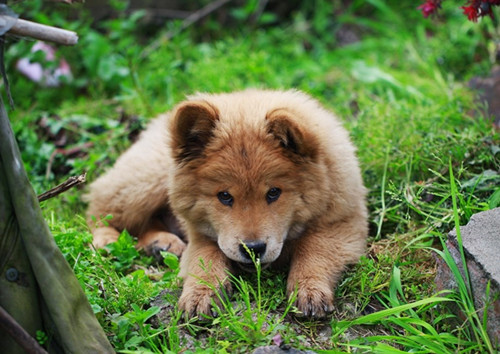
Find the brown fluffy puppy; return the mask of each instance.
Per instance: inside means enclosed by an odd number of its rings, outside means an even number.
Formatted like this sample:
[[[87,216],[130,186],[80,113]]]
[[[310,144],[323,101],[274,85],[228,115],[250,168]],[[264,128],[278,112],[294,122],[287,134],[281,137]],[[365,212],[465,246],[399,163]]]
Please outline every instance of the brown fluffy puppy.
[[[248,268],[252,261],[248,249],[255,254],[263,265],[289,266],[287,292],[297,291],[296,307],[307,316],[322,317],[333,309],[334,287],[346,265],[357,261],[364,251],[367,232],[367,213],[365,203],[365,191],[353,146],[346,131],[335,117],[307,95],[297,91],[273,91],[248,90],[229,94],[197,94],[180,104],[172,111],[154,120],[136,143],[120,157],[113,168],[90,186],[88,215],[99,217],[109,214],[114,215],[107,226],[93,227],[94,246],[101,247],[117,239],[120,230],[126,229],[138,238],[138,245],[152,254],[164,248],[181,256],[181,271],[185,284],[178,305],[190,315],[211,314],[211,301],[215,293],[200,280],[229,289],[228,272],[237,267]],[[186,236],[187,246],[178,236],[182,237],[180,229]]]

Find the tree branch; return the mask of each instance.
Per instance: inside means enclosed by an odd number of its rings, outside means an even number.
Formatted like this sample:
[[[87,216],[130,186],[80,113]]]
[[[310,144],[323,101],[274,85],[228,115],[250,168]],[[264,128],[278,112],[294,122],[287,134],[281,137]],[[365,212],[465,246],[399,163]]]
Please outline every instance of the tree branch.
[[[85,182],[86,180],[86,173],[83,173],[82,175],[69,177],[66,181],[55,187],[39,195],[38,194],[38,198],[39,202],[44,201],[51,198],[56,196],[76,186]]]
[[[193,24],[197,22],[203,18],[207,16],[232,0],[217,0],[208,4],[204,7],[194,12],[184,19],[179,28],[175,30],[167,32],[165,35],[160,37],[147,47],[146,48],[141,55],[141,58],[146,58],[149,54],[157,49],[163,43],[171,39],[178,34]]]

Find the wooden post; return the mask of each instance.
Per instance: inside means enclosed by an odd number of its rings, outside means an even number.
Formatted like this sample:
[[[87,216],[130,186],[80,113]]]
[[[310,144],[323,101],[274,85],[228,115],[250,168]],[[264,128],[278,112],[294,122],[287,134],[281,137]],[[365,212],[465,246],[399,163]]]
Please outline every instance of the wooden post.
[[[75,45],[78,41],[78,36],[75,32],[62,29],[51,26],[44,25],[29,21],[20,19],[18,19],[11,29],[7,33],[19,36],[32,38],[44,41],[54,42],[55,43],[65,45]]]

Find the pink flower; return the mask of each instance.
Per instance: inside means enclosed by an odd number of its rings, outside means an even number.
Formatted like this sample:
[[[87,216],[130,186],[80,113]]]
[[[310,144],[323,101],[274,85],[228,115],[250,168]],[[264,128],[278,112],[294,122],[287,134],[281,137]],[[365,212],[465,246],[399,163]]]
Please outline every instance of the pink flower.
[[[280,334],[278,333],[272,338],[274,345],[275,345],[279,347],[280,345],[281,347],[282,342],[282,338]]]
[[[27,58],[20,59],[16,64],[16,68],[23,74],[31,80],[47,87],[56,87],[60,85],[60,78],[64,76],[69,80],[72,76],[71,70],[68,63],[64,58],[58,59],[56,57],[56,52],[55,48],[43,42],[39,41],[32,46],[31,52],[42,51],[45,55],[45,63],[32,62]],[[55,67],[46,64],[52,63],[58,61],[58,65]]]
[[[416,8],[420,10],[421,10],[424,17],[426,18],[430,15],[434,13],[438,8],[439,7],[434,0],[428,0],[423,4]]]

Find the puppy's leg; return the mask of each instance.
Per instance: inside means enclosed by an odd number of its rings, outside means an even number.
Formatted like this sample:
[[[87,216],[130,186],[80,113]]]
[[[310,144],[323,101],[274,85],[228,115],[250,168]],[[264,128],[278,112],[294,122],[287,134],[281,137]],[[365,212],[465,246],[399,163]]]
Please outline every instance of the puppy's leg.
[[[333,311],[334,293],[334,287],[347,264],[355,263],[363,253],[365,248],[365,242],[366,228],[362,225],[353,220],[349,222],[339,222],[325,230],[316,230],[294,241],[293,250],[291,256],[291,264],[287,284],[287,291],[290,296],[296,288],[297,290],[296,306],[305,316],[320,318]]]
[[[120,232],[114,228],[110,226],[102,226],[104,227],[99,227],[93,230],[93,239],[92,244],[96,249],[105,247],[107,244],[117,241],[120,234]]]
[[[212,299],[219,302],[213,288],[217,291],[231,291],[230,284],[227,278],[231,267],[230,262],[219,248],[216,242],[206,239],[197,238],[193,239],[191,238],[188,243],[188,246],[181,259],[181,275],[184,279],[183,291],[179,300],[179,308],[184,311],[190,317],[201,315],[213,316],[212,309]]]
[[[180,257],[185,249],[186,245],[178,236],[172,233],[162,230],[158,228],[151,228],[138,237],[138,242],[136,247],[140,249],[144,249],[147,254],[152,255],[158,260],[162,260],[161,251],[167,251],[172,253]]]
[[[144,249],[147,254],[152,255],[161,262],[162,258],[160,251],[168,251],[180,257],[186,246],[186,245],[178,236],[163,229],[160,224],[155,222],[151,224],[150,228],[148,229],[139,236],[136,248],[140,249]],[[118,240],[120,233],[117,229],[111,226],[102,226],[93,230],[93,245],[96,249],[105,247],[107,245]]]

